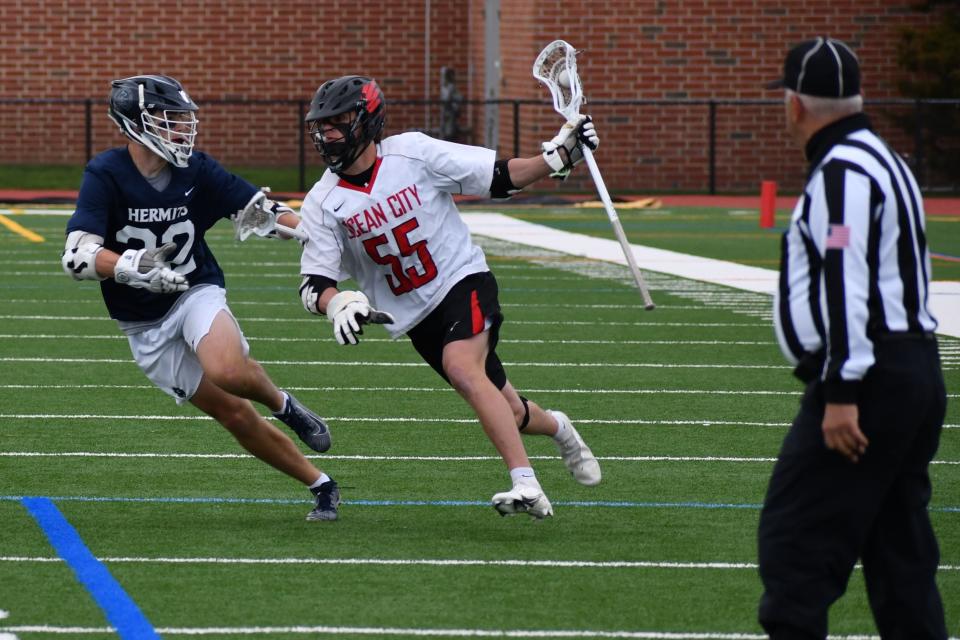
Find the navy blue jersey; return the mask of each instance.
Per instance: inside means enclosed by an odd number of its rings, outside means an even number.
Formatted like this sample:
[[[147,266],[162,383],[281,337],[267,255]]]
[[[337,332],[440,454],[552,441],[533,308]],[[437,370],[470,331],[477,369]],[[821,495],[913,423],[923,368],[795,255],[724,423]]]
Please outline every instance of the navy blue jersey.
[[[178,250],[170,260],[170,267],[185,276],[192,286],[209,283],[225,286],[223,273],[205,241],[205,232],[221,218],[229,217],[243,207],[257,191],[256,187],[223,169],[218,162],[200,151],[192,155],[186,168],[169,165],[172,172],[170,184],[162,191],[158,191],[146,181],[135,165],[126,146],[106,151],[92,160],[85,169],[76,209],[67,226],[67,232],[79,230],[103,236],[105,248],[120,254],[128,249],[155,248],[172,241],[176,243]],[[118,283],[109,278],[101,282],[102,295],[111,317],[118,320],[133,321],[160,319],[173,305],[181,294],[160,294]]]

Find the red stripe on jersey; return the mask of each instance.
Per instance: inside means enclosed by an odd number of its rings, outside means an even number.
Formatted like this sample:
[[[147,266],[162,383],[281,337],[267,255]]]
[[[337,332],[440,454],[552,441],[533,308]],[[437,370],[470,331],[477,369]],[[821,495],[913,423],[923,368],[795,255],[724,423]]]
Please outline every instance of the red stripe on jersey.
[[[472,326],[472,331],[474,335],[481,333],[483,331],[485,322],[479,303],[477,291],[473,290],[471,293],[471,304]]]
[[[348,189],[362,192],[370,194],[373,188],[382,161],[382,157],[377,157],[370,179],[366,186],[360,186],[354,185],[346,181],[342,178],[339,179],[337,186]]]

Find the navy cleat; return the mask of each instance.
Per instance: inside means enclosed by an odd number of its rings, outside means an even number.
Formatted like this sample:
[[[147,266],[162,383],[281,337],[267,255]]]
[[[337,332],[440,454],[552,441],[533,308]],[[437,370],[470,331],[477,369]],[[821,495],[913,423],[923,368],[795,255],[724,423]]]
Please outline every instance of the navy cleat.
[[[341,502],[340,491],[336,482],[332,479],[311,490],[315,497],[315,507],[306,517],[306,521],[332,521],[338,519],[338,511],[337,509]]]
[[[288,400],[283,411],[272,414],[278,419],[292,429],[305,444],[315,451],[322,453],[330,449],[332,442],[329,428],[323,420],[303,405],[289,392],[286,392]]]

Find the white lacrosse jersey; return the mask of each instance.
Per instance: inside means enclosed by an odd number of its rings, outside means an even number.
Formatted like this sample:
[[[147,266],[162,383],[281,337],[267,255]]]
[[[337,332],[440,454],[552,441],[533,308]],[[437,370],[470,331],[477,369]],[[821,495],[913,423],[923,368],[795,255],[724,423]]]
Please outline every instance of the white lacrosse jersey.
[[[339,281],[352,277],[377,309],[391,313],[396,322],[385,326],[394,338],[407,332],[435,309],[454,285],[468,275],[489,270],[482,250],[472,242],[469,231],[453,200],[453,194],[489,195],[496,155],[493,150],[438,140],[414,131],[389,137],[380,143],[374,171],[366,188],[352,185],[328,170],[308,193],[301,208],[302,226],[310,236],[301,257],[301,275],[320,275]]]

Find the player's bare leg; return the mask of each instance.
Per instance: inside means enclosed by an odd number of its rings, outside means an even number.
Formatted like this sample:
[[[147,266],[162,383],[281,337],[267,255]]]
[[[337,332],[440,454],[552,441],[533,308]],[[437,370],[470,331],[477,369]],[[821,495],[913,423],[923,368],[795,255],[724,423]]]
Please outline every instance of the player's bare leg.
[[[443,367],[453,387],[470,405],[477,415],[485,432],[509,468],[530,467],[530,462],[516,427],[513,412],[506,399],[486,375],[485,365],[488,349],[488,333],[484,332],[467,339],[454,341],[445,346],[443,352]]]
[[[249,401],[230,394],[208,380],[205,375],[190,402],[225,427],[246,450],[269,465],[309,486],[319,478],[321,473],[303,454],[290,438],[260,415]]]
[[[500,454],[510,471],[513,487],[510,491],[494,494],[492,504],[501,515],[511,515],[525,512],[538,519],[553,515],[552,507],[535,477],[516,425],[512,409],[504,396],[486,375],[485,364],[488,351],[488,333],[484,332],[467,339],[454,341],[445,346],[443,352],[443,367],[452,385],[475,411],[486,434]]]
[[[276,386],[258,362],[244,354],[240,331],[234,319],[224,311],[220,311],[215,318],[207,334],[199,342],[196,352],[204,372],[204,379],[232,395],[256,401],[269,408],[277,418],[292,429],[302,441],[315,451],[326,452],[332,444],[330,432],[325,422],[317,415],[290,395],[283,392]]]
[[[229,431],[242,447],[262,461],[301,482],[309,488],[315,499],[315,506],[306,516],[307,521],[330,521],[338,519],[338,508],[341,501],[339,487],[335,481],[317,468],[306,458],[289,437],[257,413],[250,401],[230,394],[210,382],[204,377],[190,402],[215,419]]]
[[[558,428],[558,422],[552,415],[543,409],[533,401],[528,400],[529,418],[527,425],[523,430],[524,435],[541,435],[556,436]],[[508,381],[501,391],[503,395],[507,400],[514,414],[515,421],[517,425],[521,424],[526,411],[518,393]]]
[[[520,396],[508,381],[502,390],[502,394],[507,400],[514,413],[516,424],[521,425],[528,410],[530,418],[522,433],[526,435],[549,435],[554,439],[566,467],[579,483],[589,486],[593,486],[600,483],[602,477],[599,462],[564,412],[544,410],[535,403],[527,400],[525,408]]]
[[[198,344],[196,352],[204,371],[205,378],[228,393],[255,401],[264,405],[274,412],[279,411],[283,408],[284,396],[257,362],[244,354],[239,330],[233,318],[224,311],[220,311],[212,323],[208,333]]]

